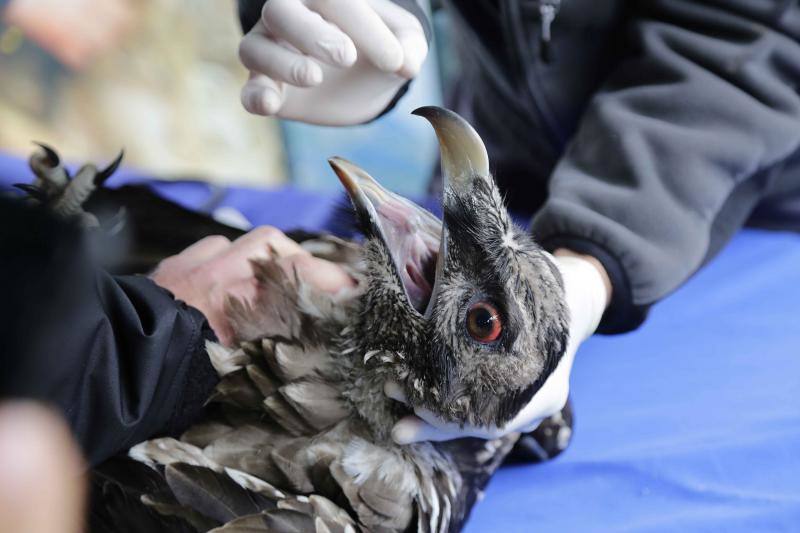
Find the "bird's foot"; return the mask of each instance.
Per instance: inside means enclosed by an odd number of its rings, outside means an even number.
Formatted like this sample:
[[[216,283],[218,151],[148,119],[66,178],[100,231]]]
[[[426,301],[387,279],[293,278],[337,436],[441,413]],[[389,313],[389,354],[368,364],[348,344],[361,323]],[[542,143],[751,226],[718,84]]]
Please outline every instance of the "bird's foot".
[[[85,227],[96,227],[100,224],[95,216],[84,209],[85,204],[94,192],[104,184],[108,178],[112,176],[119,166],[123,157],[123,151],[105,169],[98,169],[94,164],[85,164],[72,176],[64,166],[57,152],[47,145],[37,143],[40,149],[35,151],[29,159],[29,165],[36,178],[31,184],[18,184],[14,186],[25,192],[32,201],[49,209],[57,215],[66,218],[76,219]]]

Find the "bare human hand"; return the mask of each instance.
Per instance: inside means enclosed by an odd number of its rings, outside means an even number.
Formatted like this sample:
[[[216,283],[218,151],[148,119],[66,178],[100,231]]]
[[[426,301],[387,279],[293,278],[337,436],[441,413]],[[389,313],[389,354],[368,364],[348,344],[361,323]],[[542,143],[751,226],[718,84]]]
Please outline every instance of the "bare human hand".
[[[232,296],[244,300],[251,300],[256,295],[256,284],[250,260],[258,258],[273,259],[289,274],[296,274],[301,281],[308,283],[323,291],[335,293],[356,283],[339,265],[315,257],[276,228],[264,226],[255,229],[233,242],[222,236],[213,236],[202,239],[179,254],[163,260],[150,277],[159,285],[170,291],[179,299],[201,311],[206,317],[221,343],[228,345],[233,341],[233,332],[225,311],[226,298]]]

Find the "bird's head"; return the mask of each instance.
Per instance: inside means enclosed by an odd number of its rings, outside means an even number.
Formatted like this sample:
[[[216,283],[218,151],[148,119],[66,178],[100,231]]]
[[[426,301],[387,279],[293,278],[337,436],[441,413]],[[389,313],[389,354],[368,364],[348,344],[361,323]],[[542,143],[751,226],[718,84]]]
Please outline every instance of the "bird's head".
[[[357,335],[368,365],[393,364],[412,404],[425,407],[449,422],[502,426],[532,397],[556,366],[566,347],[568,319],[561,279],[553,262],[526,232],[513,224],[491,174],[486,149],[474,129],[456,113],[439,108],[426,106],[413,112],[431,122],[440,142],[443,180],[443,221],[408,200],[383,188],[362,169],[338,157],[329,161],[350,196],[364,234],[366,276]]]

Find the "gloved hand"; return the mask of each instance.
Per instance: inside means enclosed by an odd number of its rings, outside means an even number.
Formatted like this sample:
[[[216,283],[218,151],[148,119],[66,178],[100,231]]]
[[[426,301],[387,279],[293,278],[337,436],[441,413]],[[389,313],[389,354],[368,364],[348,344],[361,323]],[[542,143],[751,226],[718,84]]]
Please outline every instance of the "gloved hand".
[[[383,111],[403,85],[417,74],[428,51],[427,41],[421,24],[415,16],[389,0],[266,0],[259,23],[241,40],[239,54],[242,62],[250,71],[250,76],[242,91],[242,103],[249,112],[322,125],[351,125],[368,121]]]
[[[422,441],[443,441],[466,437],[476,437],[488,439],[497,438],[510,433],[532,431],[546,418],[559,412],[566,405],[569,389],[569,379],[576,351],[581,343],[594,333],[609,302],[611,286],[607,275],[598,260],[565,250],[558,250],[553,258],[564,280],[566,301],[570,314],[570,330],[568,344],[560,363],[527,405],[504,427],[488,427],[466,426],[462,428],[457,424],[442,421],[425,408],[415,408],[415,414],[404,418],[395,424],[392,433],[393,438],[399,445]],[[401,388],[398,384],[389,381],[385,387],[385,395],[402,402],[407,403]]]

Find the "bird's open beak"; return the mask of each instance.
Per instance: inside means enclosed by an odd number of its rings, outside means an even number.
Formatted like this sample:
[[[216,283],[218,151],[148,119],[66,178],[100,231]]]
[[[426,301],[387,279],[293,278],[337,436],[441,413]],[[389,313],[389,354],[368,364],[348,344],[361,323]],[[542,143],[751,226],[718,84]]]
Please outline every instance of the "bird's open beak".
[[[427,310],[433,292],[434,278],[442,230],[441,221],[428,211],[412,202],[384,188],[364,170],[343,158],[333,157],[329,162],[348,194],[367,237],[376,236],[381,239],[393,259],[397,274],[403,285],[409,304],[421,314]]]
[[[385,189],[364,170],[341,158],[334,157],[329,162],[345,188],[366,231],[379,236],[392,256],[397,273],[401,280],[410,304],[419,312],[429,315],[437,296],[448,251],[447,227],[438,218],[414,203]],[[427,119],[435,129],[440,144],[445,203],[454,193],[470,194],[475,179],[490,179],[488,156],[482,141],[470,124],[453,112],[437,107],[423,107],[412,112]]]

